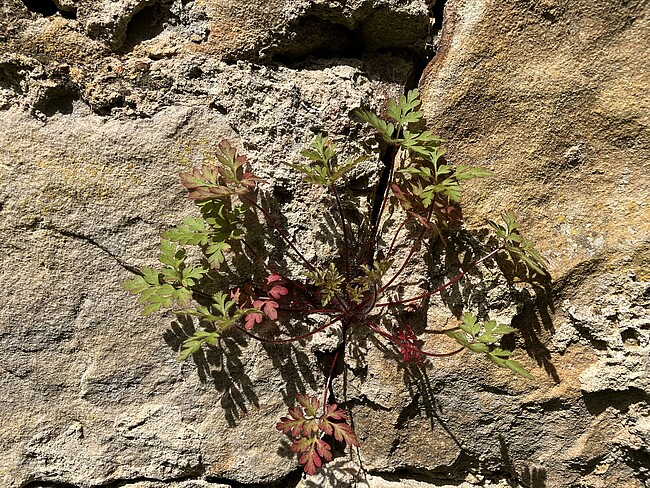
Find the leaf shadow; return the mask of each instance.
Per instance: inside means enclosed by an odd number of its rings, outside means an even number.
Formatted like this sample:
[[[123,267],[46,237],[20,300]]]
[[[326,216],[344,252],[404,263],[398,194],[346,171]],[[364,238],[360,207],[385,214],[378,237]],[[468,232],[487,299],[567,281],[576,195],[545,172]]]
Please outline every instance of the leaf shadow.
[[[556,368],[553,364],[550,350],[545,345],[542,338],[555,332],[552,316],[554,311],[551,277],[530,272],[523,264],[512,261],[509,257],[501,254],[497,255],[493,261],[472,269],[473,262],[496,247],[497,243],[489,239],[485,231],[474,232],[459,228],[456,233],[452,234],[443,242],[434,242],[429,265],[430,274],[438,277],[439,282],[445,282],[455,275],[467,271],[479,279],[469,284],[463,277],[438,294],[444,304],[457,319],[467,310],[468,305],[478,307],[477,314],[481,320],[488,317],[502,306],[516,303],[517,310],[509,325],[518,329],[524,344],[522,348],[546,373],[556,384],[561,381]],[[495,303],[488,294],[494,286],[502,286],[488,276],[496,272],[505,279],[503,295]],[[511,350],[515,348],[515,334],[509,334],[502,339],[501,344],[505,349]],[[444,270],[442,276],[439,270]]]
[[[191,356],[196,366],[197,375],[202,383],[212,385],[220,394],[220,406],[224,410],[225,418],[229,426],[234,427],[242,415],[248,413],[250,406],[259,407],[260,403],[252,381],[245,366],[241,361],[242,349],[247,346],[247,339],[240,335],[225,335],[220,338],[215,347],[207,348],[202,348]],[[194,322],[190,316],[184,315],[177,315],[177,321],[173,322],[163,335],[165,341],[175,352],[180,352],[183,341],[191,337],[196,329]],[[204,327],[209,330],[208,326]]]
[[[524,488],[547,488],[547,472],[544,468],[536,466],[526,465],[521,473],[517,471],[510,456],[508,447],[503,435],[499,434],[498,437],[500,454],[504,465],[503,469],[519,482]]]

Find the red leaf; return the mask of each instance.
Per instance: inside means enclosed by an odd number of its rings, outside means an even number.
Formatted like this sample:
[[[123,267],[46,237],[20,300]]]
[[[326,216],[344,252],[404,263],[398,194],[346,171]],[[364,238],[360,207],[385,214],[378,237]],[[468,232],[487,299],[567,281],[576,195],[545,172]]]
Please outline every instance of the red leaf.
[[[324,419],[337,420],[347,420],[347,413],[343,410],[338,408],[338,404],[328,404],[325,406],[326,410],[322,418]]]
[[[287,289],[283,286],[279,285],[275,285],[269,292],[269,295],[276,299],[280,299],[283,296],[288,294],[289,293]]]
[[[275,310],[279,307],[278,303],[272,300],[268,300],[264,303],[263,310],[263,311],[268,318],[272,320],[273,320],[277,319],[278,315],[277,310]]]
[[[309,438],[304,437],[294,441],[291,450],[294,452],[305,452],[299,459],[299,463],[304,464],[304,470],[307,474],[311,475],[315,474],[317,468],[323,464],[323,459],[327,462],[332,460],[331,447],[324,441],[315,436]]]
[[[301,435],[303,426],[304,420],[300,419],[291,419],[286,417],[282,417],[278,423],[276,424],[276,428],[281,431],[285,434],[289,434],[294,437],[298,437]]]
[[[296,399],[303,408],[307,416],[312,417],[316,417],[317,413],[320,403],[319,399],[315,396],[310,396],[303,394],[297,394]]]
[[[331,447],[329,444],[321,439],[316,439],[316,441],[314,442],[318,455],[322,458],[327,462],[332,460]]]
[[[359,442],[356,437],[351,427],[346,423],[347,415],[345,411],[341,409],[340,410],[336,404],[326,404],[326,410],[319,423],[319,428],[328,435],[333,435],[337,441],[346,443],[348,445],[359,446]],[[331,422],[331,420],[343,420],[343,422]]]
[[[251,330],[256,323],[261,323],[263,316],[261,312],[253,312],[246,315],[245,324],[245,330]],[[258,308],[263,305],[263,302],[259,300],[255,300],[253,303],[253,307]]]
[[[278,281],[282,279],[282,276],[277,274],[272,274],[267,277],[267,284],[270,284],[274,282]]]
[[[312,445],[311,449],[299,458],[299,462],[304,465],[304,470],[307,474],[311,475],[315,474],[317,468],[321,466],[322,462],[318,454],[314,449]]]
[[[408,362],[412,359],[418,363],[422,363],[422,354],[420,348],[420,342],[408,323],[404,328],[395,335],[396,341],[395,341],[400,347],[400,352],[403,356],[403,361]]]
[[[337,441],[341,442],[345,442],[347,445],[360,446],[359,442],[351,427],[346,423],[330,423],[334,431],[334,436]]]

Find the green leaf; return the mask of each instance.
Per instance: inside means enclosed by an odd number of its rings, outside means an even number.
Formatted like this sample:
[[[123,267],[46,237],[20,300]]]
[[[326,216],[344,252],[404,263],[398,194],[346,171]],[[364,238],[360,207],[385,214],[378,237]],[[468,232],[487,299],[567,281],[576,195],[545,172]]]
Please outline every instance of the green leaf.
[[[199,350],[201,346],[201,341],[186,341],[183,345],[181,352],[178,357],[178,361],[182,361]]]
[[[462,330],[463,330],[472,337],[476,337],[480,331],[480,323],[476,322],[478,320],[476,316],[470,312],[466,312],[461,319],[462,322],[460,326]]]
[[[354,168],[360,163],[369,159],[368,156],[361,156],[357,158],[349,158],[344,165],[340,166],[335,166],[332,171],[330,178],[330,184],[334,184],[338,180],[345,174]]]
[[[190,267],[183,269],[182,273],[181,282],[184,287],[188,288],[193,286],[209,271],[202,267],[198,266],[196,267]]]
[[[301,151],[301,155],[313,161],[320,162],[326,164],[334,157],[335,153],[336,144],[332,143],[325,135],[319,132],[309,149]]]
[[[532,241],[522,238],[519,232],[519,226],[512,211],[510,211],[502,216],[505,225],[500,224],[493,221],[488,221],[495,231],[498,237],[502,239],[504,247],[515,261],[519,260],[525,264],[530,270],[540,274],[547,274],[545,269],[547,262],[534,247]]]
[[[143,276],[138,276],[131,280],[121,283],[125,290],[134,295],[140,295],[138,302],[144,305],[142,314],[146,316],[163,308],[171,308],[175,302],[181,305],[188,302],[192,297],[191,291],[182,287],[176,288],[168,283],[161,283],[159,271],[151,268],[142,268]],[[163,277],[166,271],[172,274],[176,272],[167,268],[163,270]]]
[[[128,280],[122,281],[122,287],[127,291],[132,294],[140,294],[151,286],[151,284],[145,281],[145,279],[141,276],[136,276],[135,278]]]
[[[162,233],[163,239],[176,242],[182,245],[206,245],[208,242],[212,232],[212,230],[206,226],[206,221],[201,218],[186,218],[181,225]]]
[[[478,342],[472,342],[474,343],[469,343],[466,347],[472,351],[482,353],[486,353],[490,352],[490,347],[486,344]]]
[[[388,102],[387,115],[393,119],[400,126],[405,126],[411,123],[417,122],[422,118],[423,113],[414,110],[421,105],[419,98],[419,91],[415,89],[408,92],[406,96],[402,95],[397,102],[393,101]]]
[[[445,333],[449,337],[455,340],[461,345],[465,347],[468,346],[469,342],[466,333],[458,331],[449,331]]]
[[[530,380],[534,380],[534,376],[522,366],[519,362],[515,360],[507,359],[505,362],[505,366],[510,369],[517,374],[521,376]]]
[[[304,165],[284,164],[304,174],[308,182],[319,185],[326,186],[332,185],[346,173],[355,167],[361,162],[368,158],[364,156],[355,159],[349,158],[343,166],[337,164],[334,152],[336,145],[330,142],[329,139],[322,134],[318,134],[315,139],[310,148],[301,152],[301,154],[312,162]]]
[[[438,159],[444,155],[446,151],[438,146],[444,140],[428,131],[418,132],[414,132],[404,129],[402,133],[402,138],[395,141],[397,144],[413,153],[423,156],[429,161],[434,164],[436,164]]]
[[[169,240],[163,239],[160,245],[160,253],[158,257],[159,261],[174,270],[179,271],[182,264],[183,264],[185,256],[185,251],[182,249],[178,249],[176,245]]]
[[[225,260],[225,253],[231,250],[231,246],[227,242],[217,241],[211,241],[210,245],[206,248],[205,252],[207,256],[209,264],[214,268],[218,269]]]
[[[219,333],[215,331],[211,332],[200,330],[194,333],[193,336],[184,341],[182,345],[182,349],[178,357],[178,361],[182,361],[199,350],[204,343],[215,346],[219,337]]]
[[[488,354],[488,358],[500,367],[507,368],[511,370],[517,374],[525,378],[530,379],[534,379],[533,375],[524,368],[517,360],[508,359],[512,352],[496,348]]]
[[[213,295],[213,299],[215,306],[216,310],[224,316],[228,316],[228,310],[235,304],[235,300],[228,300],[228,295],[222,292],[219,292]]]
[[[484,324],[484,332],[478,338],[479,341],[488,344],[492,344],[500,340],[503,335],[514,332],[517,330],[504,324],[497,325],[496,321],[486,321]]]
[[[358,118],[374,127],[379,133],[385,141],[389,142],[393,142],[393,137],[395,133],[395,128],[392,123],[388,123],[383,120],[373,113],[368,111],[358,109],[353,112]]]

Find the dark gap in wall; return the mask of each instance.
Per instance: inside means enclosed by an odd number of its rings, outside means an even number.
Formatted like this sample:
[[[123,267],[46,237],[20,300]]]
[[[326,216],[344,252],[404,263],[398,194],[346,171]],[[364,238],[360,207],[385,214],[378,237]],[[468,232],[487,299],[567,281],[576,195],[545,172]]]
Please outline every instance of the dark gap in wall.
[[[76,9],[74,10],[69,10],[71,11],[64,10],[60,10],[59,13],[63,18],[70,20],[75,20],[77,17],[77,13]]]
[[[139,44],[155,37],[162,33],[172,16],[168,7],[156,3],[152,5],[144,7],[133,16],[128,23],[126,30],[126,38],[120,50],[123,54],[131,51]]]
[[[244,483],[220,477],[208,476],[203,479],[209,483],[224,484],[233,488],[292,488],[297,486],[303,478],[303,470],[301,466],[300,468],[293,471],[277,481],[270,481],[263,483]],[[312,486],[312,484],[308,482],[308,486]]]
[[[282,64],[290,64],[302,61],[308,57],[321,58],[344,57],[358,58],[361,53],[361,44],[358,32],[336,23],[322,19],[314,15],[309,15],[300,19],[289,33],[275,45],[268,48],[265,53],[275,62]]]
[[[78,488],[77,485],[69,484],[71,483],[61,482],[47,481],[33,480],[22,486],[22,488]]]
[[[22,0],[23,3],[30,12],[37,13],[46,16],[50,16],[55,14],[59,11],[56,5],[52,0]]]
[[[35,13],[45,16],[50,16],[54,15],[58,12],[63,17],[67,19],[76,19],[76,9],[68,11],[60,10],[52,0],[22,0],[22,2],[29,11]]]
[[[45,116],[50,117],[58,113],[62,115],[67,115],[72,113],[74,109],[74,102],[80,100],[80,94],[74,87],[68,86],[63,86],[48,90],[47,94],[40,100],[34,104],[34,110],[38,111],[44,114]]]
[[[0,63],[0,88],[12,90],[18,94],[23,94],[23,90],[21,84],[22,77],[19,72],[20,68],[19,66],[10,62],[5,63]]]
[[[637,403],[647,403],[650,397],[646,392],[638,388],[632,387],[621,391],[608,389],[594,392],[583,392],[583,399],[585,406],[591,415],[595,416],[599,415],[608,408],[612,407],[621,412],[627,412],[630,406]]]

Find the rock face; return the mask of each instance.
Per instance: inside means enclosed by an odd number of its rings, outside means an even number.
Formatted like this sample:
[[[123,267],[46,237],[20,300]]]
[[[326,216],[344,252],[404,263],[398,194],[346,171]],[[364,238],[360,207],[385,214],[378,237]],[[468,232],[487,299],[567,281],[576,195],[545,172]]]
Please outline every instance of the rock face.
[[[445,10],[445,23],[437,56],[427,68],[421,80],[426,116],[433,130],[449,140],[449,159],[455,163],[476,163],[496,171],[496,177],[475,184],[465,200],[466,215],[474,215],[476,223],[506,205],[522,217],[522,223],[550,261],[554,313],[520,318],[536,328],[537,339],[524,336],[529,354],[548,370],[549,383],[542,382],[523,395],[503,438],[513,470],[523,474],[529,465],[545,478],[532,486],[647,486],[650,460],[647,446],[650,314],[650,247],[650,159],[648,127],[650,108],[648,47],[650,43],[649,9],[646,2],[556,1],[491,2],[481,1],[448,1]]]
[[[0,7],[0,335],[4,347],[0,359],[0,485],[9,487],[94,486],[209,488],[236,486],[507,487],[645,487],[650,481],[650,378],[650,195],[649,86],[650,7],[642,0],[521,0],[516,2],[449,0],[444,4],[421,0],[279,0],[244,2],[224,0],[5,0]],[[265,346],[233,336],[224,340],[222,356],[209,351],[182,364],[174,358],[191,325],[170,315],[141,317],[139,305],[119,287],[136,267],[154,264],[160,232],[195,212],[178,182],[177,172],[203,160],[224,137],[247,153],[255,170],[266,180],[265,196],[285,211],[287,232],[300,242],[309,258],[320,259],[337,250],[321,242],[320,224],[330,202],[281,163],[294,162],[315,133],[325,130],[351,154],[369,146],[371,139],[349,115],[359,106],[381,109],[384,103],[415,84],[419,76],[428,126],[447,140],[449,162],[489,167],[497,176],[470,184],[463,201],[467,227],[478,228],[502,211],[512,209],[549,263],[553,281],[535,289],[494,277],[468,277],[458,291],[469,304],[521,329],[519,360],[537,376],[534,382],[518,378],[467,355],[437,360],[421,367],[399,365],[378,341],[359,340],[361,355],[351,356],[346,383],[340,375],[333,386],[351,412],[362,449],[338,458],[314,478],[301,479],[301,469],[275,424],[298,391],[320,392],[325,374],[319,360],[333,351],[330,336],[295,347]],[[372,159],[356,171],[348,195],[362,214],[369,214],[382,163]],[[435,301],[431,323],[458,312],[448,296]],[[426,264],[435,281],[445,277],[435,262]],[[423,275],[422,269],[412,269],[413,284]]]

